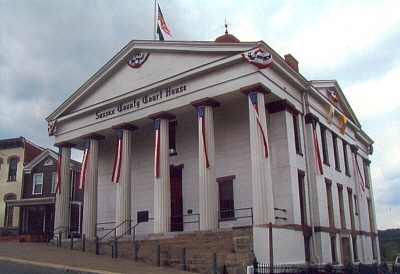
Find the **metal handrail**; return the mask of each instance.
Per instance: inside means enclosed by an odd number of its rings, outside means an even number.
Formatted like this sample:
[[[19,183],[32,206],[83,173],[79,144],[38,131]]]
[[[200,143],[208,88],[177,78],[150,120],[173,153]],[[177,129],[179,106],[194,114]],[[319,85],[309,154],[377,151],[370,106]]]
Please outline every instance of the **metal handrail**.
[[[251,207],[247,207],[243,208],[238,208],[226,210],[222,210],[218,211],[218,227],[220,222],[237,220],[238,219],[251,218],[251,225],[255,224],[254,223],[253,218],[253,208]],[[233,219],[227,218],[225,219],[221,218],[221,213],[228,212],[235,212],[240,211],[244,211],[246,210],[250,210],[250,215],[240,216],[235,216],[231,218]]]

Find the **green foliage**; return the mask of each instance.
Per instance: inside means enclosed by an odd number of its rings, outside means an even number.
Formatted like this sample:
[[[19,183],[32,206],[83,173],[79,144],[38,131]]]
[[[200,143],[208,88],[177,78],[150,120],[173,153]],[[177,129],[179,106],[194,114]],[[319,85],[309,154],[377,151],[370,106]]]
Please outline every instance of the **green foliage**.
[[[378,232],[379,240],[381,255],[381,260],[384,261],[394,261],[397,255],[400,254],[400,229],[388,229],[386,230],[379,230]]]

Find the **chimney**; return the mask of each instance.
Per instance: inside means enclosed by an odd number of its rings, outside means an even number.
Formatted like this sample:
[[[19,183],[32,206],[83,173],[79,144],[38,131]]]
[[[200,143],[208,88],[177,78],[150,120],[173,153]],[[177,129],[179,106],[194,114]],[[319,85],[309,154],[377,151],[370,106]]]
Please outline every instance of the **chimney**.
[[[285,61],[289,66],[297,72],[299,72],[298,63],[298,61],[290,54],[286,54],[285,56],[284,54]]]

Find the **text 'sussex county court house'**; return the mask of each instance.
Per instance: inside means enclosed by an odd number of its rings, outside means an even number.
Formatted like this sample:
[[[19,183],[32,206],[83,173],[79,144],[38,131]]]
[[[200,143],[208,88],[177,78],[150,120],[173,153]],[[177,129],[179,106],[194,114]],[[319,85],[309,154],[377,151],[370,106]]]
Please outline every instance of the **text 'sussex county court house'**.
[[[129,229],[129,220],[136,224],[138,216],[148,216],[150,220],[137,226],[136,234],[143,235],[169,236],[207,231],[214,233],[243,226],[251,227],[253,235],[254,254],[260,262],[269,262],[272,251],[274,263],[335,262],[371,263],[379,261],[379,250],[368,156],[372,153],[373,142],[363,130],[336,80],[307,80],[299,73],[297,60],[289,54],[283,58],[264,42],[240,42],[232,35],[226,34],[211,42],[169,41],[132,41],[118,53],[50,115],[46,120],[56,128],[55,143],[62,151],[61,190],[57,195],[55,227],[68,226],[68,167],[71,149],[84,150],[84,203],[82,233],[89,237],[94,237],[99,223],[113,222],[115,226],[124,223],[116,230],[119,236]],[[269,244],[272,231],[273,249]]]

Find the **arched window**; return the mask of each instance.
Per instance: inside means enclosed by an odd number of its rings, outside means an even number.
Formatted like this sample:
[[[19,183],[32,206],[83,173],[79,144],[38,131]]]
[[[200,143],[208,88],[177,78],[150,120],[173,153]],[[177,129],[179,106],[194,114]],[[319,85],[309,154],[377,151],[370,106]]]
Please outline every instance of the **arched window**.
[[[19,158],[15,157],[13,157],[9,159],[9,168],[8,181],[16,181],[17,173],[17,167],[19,160]]]
[[[54,165],[53,164],[53,160],[51,159],[47,159],[44,164],[44,166]]]

